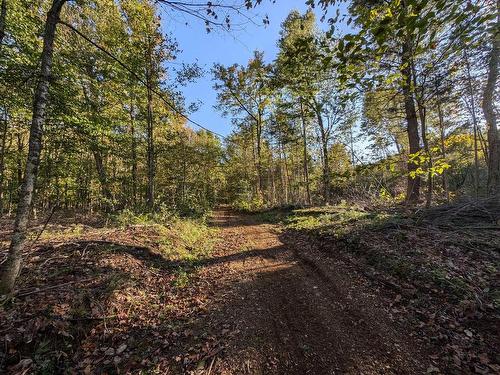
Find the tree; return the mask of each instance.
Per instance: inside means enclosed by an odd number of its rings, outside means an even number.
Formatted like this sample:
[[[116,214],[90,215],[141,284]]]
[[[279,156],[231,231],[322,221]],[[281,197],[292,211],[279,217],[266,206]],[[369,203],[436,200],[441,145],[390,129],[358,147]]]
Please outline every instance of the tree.
[[[424,96],[418,86],[423,84],[432,70],[436,68],[441,61],[458,49],[456,34],[465,34],[483,21],[483,15],[478,12],[479,8],[469,3],[436,1],[432,2],[415,0],[384,2],[375,1],[367,7],[361,3],[353,3],[350,9],[357,23],[362,29],[358,35],[349,38],[351,43],[347,43],[343,49],[342,54],[357,58],[370,55],[375,62],[367,72],[372,72],[365,77],[372,79],[377,78],[372,67],[390,69],[397,67],[399,71],[394,71],[379,78],[398,83],[398,88],[402,94],[407,125],[409,148],[407,199],[408,203],[415,203],[419,198],[420,185],[419,166],[416,162],[424,151],[427,155],[425,160],[430,160],[427,133]],[[434,50],[439,43],[443,44],[442,53],[420,70],[416,69],[419,59],[427,53]],[[393,63],[396,57],[397,65]],[[421,151],[422,143],[425,149]],[[432,166],[426,167],[430,171]]]
[[[496,23],[492,25],[491,40],[492,46],[489,54],[488,71],[488,76],[484,90],[482,106],[484,115],[488,129],[488,143],[489,149],[488,172],[488,191],[489,195],[500,198],[500,134],[497,125],[497,114],[494,105],[495,89],[497,86],[499,72],[498,72],[500,60],[500,1],[497,0],[496,9]]]
[[[7,259],[2,266],[1,273],[0,294],[6,294],[12,291],[16,279],[21,269],[22,257],[22,253],[26,240],[28,219],[33,196],[33,192],[40,162],[40,155],[42,146],[43,126],[45,118],[45,110],[48,100],[48,92],[52,69],[52,63],[53,49],[56,30],[62,8],[67,0],[54,0],[47,14],[46,18],[40,69],[40,76],[34,96],[33,105],[33,116],[30,130],[29,151],[24,176],[24,181],[19,196],[19,200],[12,238]]]
[[[302,127],[303,155],[303,164],[307,197],[307,203],[311,205],[311,198],[308,165],[306,130],[310,112],[315,118],[319,128],[323,166],[322,179],[324,199],[328,202],[330,193],[330,171],[328,149],[332,129],[324,121],[324,113],[332,92],[326,93],[324,81],[330,73],[327,67],[323,66],[323,56],[320,45],[325,37],[317,30],[314,12],[309,11],[302,15],[296,11],[292,11],[283,22],[278,43],[279,51],[275,64],[276,85],[288,91],[287,95],[291,101],[298,102]]]
[[[226,68],[220,65],[216,65],[213,70],[216,81],[214,87],[218,92],[218,107],[226,113],[232,113],[236,115],[243,113],[244,117],[241,126],[250,123],[250,130],[254,140],[255,153],[254,160],[258,178],[256,190],[257,195],[261,195],[264,190],[264,185],[262,151],[263,133],[266,119],[265,118],[266,112],[271,102],[271,97],[272,93],[268,83],[269,79],[270,67],[264,63],[264,58],[262,53],[256,51],[246,67],[235,65]]]
[[[14,231],[7,260],[2,266],[0,293],[9,293],[21,268],[21,255],[26,242],[28,219],[32,205],[36,179],[42,166],[44,182],[55,188],[58,202],[62,184],[64,204],[76,203],[77,198],[85,201],[92,207],[96,195],[104,195],[106,201],[118,199],[120,192],[116,187],[122,161],[119,157],[124,113],[117,104],[123,101],[123,96],[110,94],[114,90],[125,92],[131,77],[122,70],[116,70],[117,65],[126,68],[130,65],[121,61],[127,57],[126,51],[131,45],[125,14],[119,5],[124,5],[127,1],[102,4],[97,0],[90,5],[86,2],[72,3],[66,16],[72,21],[88,28],[82,33],[69,23],[63,22],[65,27],[96,50],[86,56],[95,61],[101,70],[95,70],[93,64],[87,64],[85,74],[79,69],[86,65],[72,59],[64,68],[60,63],[65,58],[64,52],[72,48],[63,43],[57,46],[63,52],[56,56],[58,64],[53,64],[54,47],[56,39],[56,29],[65,0],[55,0],[48,2],[43,1],[28,9],[26,5],[15,1],[9,3],[9,13],[6,18],[12,13],[25,23],[4,22],[4,13],[0,13],[0,29],[3,41],[18,43],[11,51],[16,51],[12,59],[5,59],[2,47],[2,75],[5,67],[14,69],[17,74],[6,72],[5,77],[15,77],[11,80],[17,85],[26,86],[38,76],[33,103],[33,111],[23,184],[19,194]],[[223,7],[218,4],[207,3],[202,5],[195,3],[177,6],[171,2],[160,2],[166,6],[202,19],[212,27],[220,27],[229,24],[216,21],[219,10],[223,12],[238,11],[236,7]],[[37,24],[38,17],[29,17],[30,11],[37,14],[46,4],[50,8],[44,25],[43,47],[40,59],[36,28],[30,27],[30,22]],[[154,174],[153,123],[149,120],[149,150],[148,187],[154,186]],[[43,130],[46,123],[46,111],[50,111],[49,130],[57,137],[49,140],[46,156],[41,155]],[[92,153],[101,187],[101,194],[95,192],[93,171],[87,167],[89,162],[88,147]],[[151,68],[146,91],[161,84],[159,63],[154,73]],[[17,168],[20,172],[25,152],[22,140],[23,134],[21,130],[18,137]],[[2,126],[1,154],[5,155],[4,141],[9,135],[11,127]],[[78,108],[84,113],[86,108],[88,116],[74,116],[73,108],[83,101],[87,106]],[[157,19],[149,23],[150,18],[143,17],[142,22],[148,27],[158,31]],[[47,201],[51,200],[52,193],[48,187],[38,194]],[[151,8],[154,16],[157,9],[152,2],[146,1],[140,4]],[[172,100],[169,110],[180,112],[177,108],[178,100]],[[66,137],[78,140],[70,145],[60,141]],[[108,148],[118,151],[106,158],[105,152]],[[15,184],[9,183],[9,194],[14,195]],[[40,62],[41,74],[37,74],[34,68]],[[166,117],[164,110],[159,113],[162,123]],[[2,114],[6,114],[7,105],[2,102]],[[59,162],[64,162],[68,168],[63,172]],[[175,96],[168,90],[164,90],[164,96]],[[76,88],[73,82],[84,83],[82,87]],[[113,17],[107,21],[104,15],[113,13]],[[163,49],[161,59],[170,55]],[[155,60],[155,56],[149,60],[150,68]],[[140,78],[136,85],[144,89]],[[2,2],[2,12],[6,7],[7,2]],[[29,89],[15,94],[30,93]],[[15,110],[22,109],[27,100]],[[61,128],[71,131],[65,135]],[[2,90],[7,89],[2,79]],[[136,70],[134,69],[124,69],[129,73]],[[15,201],[9,196],[9,204]],[[49,89],[52,100],[48,101]],[[62,127],[53,127],[54,122]],[[163,97],[164,104],[169,102]],[[158,46],[155,39],[154,48]],[[3,180],[0,184],[3,190]]]

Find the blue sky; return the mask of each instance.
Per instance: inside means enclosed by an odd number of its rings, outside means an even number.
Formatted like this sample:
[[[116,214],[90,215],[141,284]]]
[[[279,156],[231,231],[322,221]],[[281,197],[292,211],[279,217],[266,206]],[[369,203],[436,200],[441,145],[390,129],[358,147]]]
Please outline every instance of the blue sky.
[[[204,23],[188,16],[184,17],[180,14],[171,13],[171,17],[165,13],[161,13],[163,30],[172,34],[177,41],[182,52],[176,61],[190,63],[197,62],[206,71],[206,75],[183,89],[187,103],[200,101],[201,105],[198,111],[190,115],[191,118],[203,124],[208,128],[224,135],[231,133],[231,122],[229,118],[225,118],[213,107],[216,103],[216,94],[212,87],[213,83],[210,70],[214,63],[220,63],[227,66],[235,63],[244,64],[251,58],[253,51],[257,49],[264,52],[267,61],[272,61],[277,53],[277,41],[279,37],[280,25],[292,9],[306,11],[305,0],[277,0],[274,4],[268,0],[249,12],[255,19],[256,25],[251,23],[234,30],[230,33],[219,30],[215,30],[210,33],[206,33]],[[262,18],[267,14],[271,23],[265,27],[262,24]],[[239,23],[240,18],[234,16],[233,20],[235,24]],[[322,12],[317,8],[316,12],[319,16]],[[327,24],[319,25],[323,28],[327,28]]]

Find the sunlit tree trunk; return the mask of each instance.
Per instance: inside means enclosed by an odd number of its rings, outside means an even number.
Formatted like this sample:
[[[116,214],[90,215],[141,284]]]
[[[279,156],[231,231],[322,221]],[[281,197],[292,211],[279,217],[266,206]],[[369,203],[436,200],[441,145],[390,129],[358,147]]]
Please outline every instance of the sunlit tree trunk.
[[[437,104],[438,115],[440,132],[440,138],[442,157],[446,161],[447,156],[447,152],[445,142],[445,135],[444,118],[441,106],[441,99],[442,98],[438,97]],[[443,189],[444,189],[447,202],[451,201],[450,200],[450,196],[448,182],[448,174],[445,169],[442,174],[443,184]]]
[[[3,0],[1,1],[0,10],[0,48],[2,48],[3,40],[5,36],[5,26],[7,11],[7,0]]]
[[[276,191],[275,176],[275,172],[272,152],[270,152],[269,161],[269,180],[271,192],[271,204],[274,206],[276,203]]]
[[[500,48],[500,0],[497,0],[497,21],[496,26],[493,31],[492,39],[492,48],[489,56],[488,73],[487,81],[484,90],[482,107],[488,130],[488,147],[489,151],[488,166],[488,195],[495,196],[500,200],[500,138],[497,126],[497,121],[494,100],[495,93],[498,77],[498,71]]]
[[[258,173],[258,164],[257,160],[256,139],[255,130],[256,126],[252,123],[251,127],[250,125],[251,137],[252,153],[253,165],[255,173]],[[253,177],[252,180],[254,182],[254,186],[252,188],[254,189],[253,193],[256,195],[260,194],[259,192],[259,188],[260,184],[259,179],[255,180]]]
[[[131,152],[132,164],[131,168],[132,190],[132,205],[135,206],[137,205],[136,197],[137,199],[137,143],[135,131],[135,123],[134,104],[131,98],[130,109],[130,126],[131,148]]]
[[[154,210],[154,197],[155,193],[154,189],[155,177],[154,148],[153,102],[152,89],[154,68],[153,57],[153,49],[152,42],[148,36],[148,47],[146,55],[147,63],[146,73],[147,91],[147,173],[148,177],[146,197],[147,205],[150,210]]]
[[[258,193],[260,197],[263,193],[264,189],[263,179],[262,162],[261,156],[262,150],[261,151],[262,145],[262,114],[260,110],[258,112],[256,126],[256,147],[257,155],[256,159],[257,163],[258,185]]]
[[[289,169],[289,181],[288,185],[290,186],[290,190],[291,200],[294,204],[298,202],[300,196],[300,192],[297,192],[296,184],[294,184],[297,175],[295,166],[296,164],[294,157],[294,154],[292,149],[289,155],[291,169]]]
[[[7,146],[7,141],[8,119],[8,114],[7,110],[4,105],[3,111],[2,128],[1,132],[0,145],[0,216],[4,215],[3,214],[3,188],[4,184],[5,162],[5,157]]]
[[[306,204],[311,206],[311,198],[309,178],[307,150],[306,124],[305,116],[303,106],[302,98],[300,98],[300,108],[302,124],[302,129],[303,151],[303,163],[304,177],[304,181],[306,188]]]
[[[322,115],[320,106],[316,102],[314,106],[314,111],[316,115],[320,132],[321,144],[322,157],[323,165],[322,177],[323,181],[323,189],[324,199],[327,204],[330,200],[330,170],[328,148],[328,144],[329,138],[327,134],[327,130],[325,128]]]
[[[403,44],[401,59],[402,67],[401,71],[403,78],[402,88],[404,100],[404,105],[406,117],[408,138],[409,142],[409,154],[416,154],[421,150],[420,143],[417,115],[416,111],[412,86],[411,55],[411,44],[407,42]],[[420,177],[416,175],[412,177],[411,173],[416,171],[418,167],[415,163],[409,161],[408,164],[407,190],[406,199],[407,203],[413,204],[418,202],[420,195]]]
[[[289,178],[287,158],[286,151],[283,142],[280,142],[281,152],[283,156],[282,171],[283,178],[284,198],[284,202],[287,206],[289,203]]]
[[[45,111],[48,100],[48,91],[50,82],[54,42],[57,24],[62,7],[67,0],[54,0],[46,18],[39,80],[35,92],[33,103],[33,115],[30,129],[29,148],[23,183],[19,195],[19,199],[12,238],[7,259],[2,265],[1,272],[0,294],[6,294],[11,292],[21,269],[22,259],[22,252],[26,242],[28,221],[36,179],[40,162],[40,156],[42,145],[43,126],[45,118]]]

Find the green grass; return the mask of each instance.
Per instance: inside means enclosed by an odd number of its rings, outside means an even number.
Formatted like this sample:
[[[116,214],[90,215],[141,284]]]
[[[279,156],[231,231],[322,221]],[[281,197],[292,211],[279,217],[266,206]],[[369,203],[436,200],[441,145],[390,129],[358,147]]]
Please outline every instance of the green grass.
[[[409,242],[408,234],[416,227],[415,222],[411,217],[402,215],[396,212],[382,211],[367,211],[354,205],[339,204],[334,206],[318,207],[292,210],[280,219],[282,224],[288,229],[307,233],[317,237],[334,238],[333,244],[339,249],[362,258],[371,266],[393,277],[411,282],[434,285],[436,288],[447,292],[450,297],[458,301],[470,297],[471,293],[469,283],[459,275],[455,275],[445,268],[431,263],[422,255],[418,255],[415,259]],[[371,234],[376,232],[384,235],[376,237],[381,241],[386,242],[386,246],[378,246],[369,242]]]
[[[186,287],[189,283],[189,269],[178,267],[180,268],[176,271],[175,276],[176,276],[173,282],[173,286],[177,288],[182,288]]]
[[[292,210],[278,217],[280,221],[287,229],[301,231],[305,231],[321,235],[326,235],[338,238],[355,237],[357,231],[364,230],[381,230],[389,224],[394,225],[404,224],[404,219],[396,213],[383,211],[368,211],[355,205],[349,205],[345,203],[341,203],[337,205]]]
[[[129,210],[124,210],[116,215],[113,220],[118,226],[124,227],[136,225],[140,225],[149,226],[155,229],[159,236],[158,243],[160,251],[164,257],[170,260],[195,261],[208,255],[217,241],[217,230],[208,227],[203,219],[181,218],[175,214],[167,210],[161,210],[156,213],[136,214]]]
[[[155,228],[159,234],[159,250],[166,259],[188,262],[195,262],[208,256],[217,242],[217,230],[206,226],[204,223],[189,219],[174,219],[170,226],[156,225]]]
[[[148,214],[134,215],[133,213],[125,211],[116,217],[115,222],[122,226],[139,225],[143,225],[152,228],[156,234],[155,239],[159,253],[167,260],[182,262],[183,265],[178,268],[175,272],[175,278],[172,285],[177,288],[184,288],[189,284],[190,276],[193,272],[196,272],[198,262],[208,257],[213,249],[218,240],[218,230],[207,226],[204,220],[199,219],[181,218],[168,212],[162,212],[155,214]]]
[[[59,226],[51,227],[50,225],[42,232],[40,236],[40,240],[49,240],[56,239],[61,240],[79,237],[85,232],[85,226],[81,224],[73,224],[63,227]],[[36,231],[33,235],[34,236],[36,235]]]
[[[340,235],[346,227],[350,227],[354,224],[372,224],[377,220],[382,220],[378,216],[355,207],[344,207],[340,205],[336,206],[319,207],[295,210],[284,219],[285,226],[290,229],[297,230],[318,231],[322,234],[329,234]]]

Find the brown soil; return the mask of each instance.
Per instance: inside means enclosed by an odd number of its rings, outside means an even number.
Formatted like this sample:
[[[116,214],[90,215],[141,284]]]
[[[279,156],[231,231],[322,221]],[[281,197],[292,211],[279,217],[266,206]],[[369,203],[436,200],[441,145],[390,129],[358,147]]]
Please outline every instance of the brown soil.
[[[225,349],[215,362],[211,373],[230,374],[408,374],[424,373],[432,366],[418,338],[394,319],[387,301],[379,296],[381,292],[348,265],[331,257],[326,258],[297,235],[281,234],[278,227],[257,222],[250,216],[241,216],[222,210],[217,212],[213,224],[221,227],[223,240],[211,263],[201,272],[216,285],[215,289],[221,308],[209,317],[212,326],[225,324],[233,333],[225,344]]]
[[[94,233],[89,226],[80,238],[57,242],[41,243],[27,255],[14,300],[0,308],[0,370],[10,374],[44,373],[49,374],[288,374],[417,374],[440,371],[408,316],[403,319],[392,306],[393,294],[360,274],[352,264],[333,254],[327,255],[299,234],[281,232],[280,227],[258,222],[256,216],[235,214],[227,210],[218,210],[211,224],[219,228],[221,240],[212,254],[194,267],[165,259],[155,249],[155,241],[161,241],[152,228],[134,227]],[[175,285],[180,269],[188,269],[189,281],[183,288]]]

